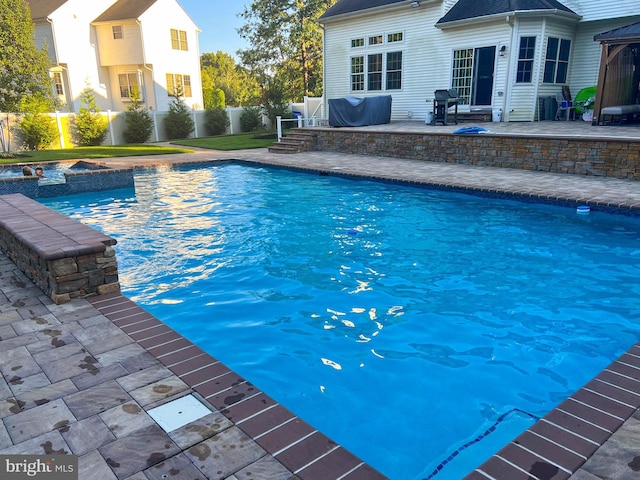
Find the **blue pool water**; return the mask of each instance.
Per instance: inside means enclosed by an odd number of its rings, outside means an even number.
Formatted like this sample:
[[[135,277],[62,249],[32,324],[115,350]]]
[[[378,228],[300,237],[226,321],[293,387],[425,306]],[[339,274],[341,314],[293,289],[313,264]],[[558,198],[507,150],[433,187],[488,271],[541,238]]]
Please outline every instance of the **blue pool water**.
[[[136,190],[119,190],[99,194],[62,197],[41,202],[116,237],[122,287],[126,294],[320,430],[393,479],[459,479],[594,376],[639,339],[640,327],[640,220],[596,212],[579,216],[574,208],[524,203],[382,183],[227,164],[180,170],[161,169],[136,174]]]

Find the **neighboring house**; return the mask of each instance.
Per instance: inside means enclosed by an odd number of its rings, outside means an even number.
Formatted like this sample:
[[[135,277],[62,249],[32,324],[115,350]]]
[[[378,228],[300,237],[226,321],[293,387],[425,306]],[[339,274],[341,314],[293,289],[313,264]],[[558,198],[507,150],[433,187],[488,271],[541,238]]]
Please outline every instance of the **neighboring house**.
[[[103,110],[123,111],[130,101],[129,96],[135,88],[149,109],[167,111],[172,93],[180,90],[188,106],[198,110],[203,106],[198,43],[198,28],[176,0],[28,0],[35,25],[36,45],[40,48],[46,44],[52,64],[51,73],[55,92],[70,111],[78,111],[81,106],[80,98],[83,90],[88,86],[95,91],[99,107]]]
[[[556,96],[566,84],[574,97],[580,89],[597,85],[601,53],[601,44],[593,39],[596,35],[640,20],[639,0],[618,0],[614,2],[591,0],[340,0],[319,19],[324,27],[324,99],[381,95],[393,95],[392,119],[423,117],[432,107],[433,92],[437,89],[456,88],[462,99],[461,110],[502,110],[504,121],[531,121],[542,116],[540,99]]]

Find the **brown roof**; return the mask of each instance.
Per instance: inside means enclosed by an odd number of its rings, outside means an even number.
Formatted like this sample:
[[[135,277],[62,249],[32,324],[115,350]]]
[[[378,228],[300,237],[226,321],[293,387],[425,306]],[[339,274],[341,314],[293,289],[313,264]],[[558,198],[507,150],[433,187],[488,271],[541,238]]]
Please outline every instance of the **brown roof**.
[[[33,20],[44,19],[48,17],[52,13],[65,3],[68,0],[27,0],[31,11],[31,17]]]
[[[148,8],[154,4],[158,0],[119,0],[97,18],[93,21],[98,22],[106,22],[133,19],[139,18]]]

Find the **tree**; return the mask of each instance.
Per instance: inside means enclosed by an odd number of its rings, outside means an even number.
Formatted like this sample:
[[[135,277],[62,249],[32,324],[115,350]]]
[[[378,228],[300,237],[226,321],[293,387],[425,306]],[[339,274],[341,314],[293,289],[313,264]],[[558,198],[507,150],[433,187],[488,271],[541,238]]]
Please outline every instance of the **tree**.
[[[230,124],[230,121],[226,109],[217,107],[219,108],[215,108],[207,109],[205,113],[205,127],[209,135],[221,135],[225,133]]]
[[[146,108],[140,97],[137,87],[133,92],[130,98],[131,102],[128,106],[124,114],[125,118],[125,128],[123,132],[123,137],[127,143],[145,143],[152,134],[154,126],[153,118]]]
[[[165,117],[164,122],[165,129],[169,139],[181,139],[186,138],[194,131],[195,127],[191,113],[182,99],[180,94],[176,93],[172,99],[169,106],[169,111]]]
[[[205,108],[224,107],[225,105],[208,104],[208,98],[215,99],[216,90],[222,90],[227,106],[242,106],[255,101],[259,96],[259,83],[255,77],[243,67],[235,63],[235,59],[230,55],[219,50],[215,53],[205,53],[201,55],[201,74],[203,86],[203,95],[205,99]]]
[[[107,131],[107,122],[102,116],[96,102],[95,93],[88,85],[81,93],[81,106],[74,122],[79,144],[83,146],[98,146],[104,141]]]
[[[53,110],[53,96],[51,86],[51,80],[48,73],[49,63],[45,47],[41,51],[36,48],[34,41],[34,28],[28,3],[24,0],[0,0],[0,111],[9,112],[19,112],[24,98],[30,96],[37,96],[49,105],[49,110]]]
[[[337,0],[253,0],[251,6],[246,7],[240,15],[247,23],[238,30],[239,35],[248,41],[252,47],[239,52],[243,63],[266,76],[275,77],[279,84],[286,86],[286,100],[292,101],[299,100],[305,95],[322,95],[322,32],[317,21],[320,15],[326,11]]]
[[[24,146],[30,150],[39,150],[48,148],[58,137],[58,130],[55,119],[48,114],[49,110],[48,100],[40,95],[35,95],[23,98],[20,106],[20,110],[25,113],[20,122],[18,127],[22,140]]]

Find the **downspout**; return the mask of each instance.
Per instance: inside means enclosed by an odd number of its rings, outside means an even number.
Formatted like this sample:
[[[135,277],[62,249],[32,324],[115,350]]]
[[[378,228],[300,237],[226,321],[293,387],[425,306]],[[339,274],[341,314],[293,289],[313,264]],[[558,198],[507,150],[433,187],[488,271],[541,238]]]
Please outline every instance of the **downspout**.
[[[508,122],[509,120],[511,108],[510,107],[513,93],[510,82],[511,73],[513,66],[513,60],[514,50],[519,51],[514,48],[516,37],[516,32],[514,27],[515,21],[510,15],[507,15],[505,19],[511,29],[511,36],[508,55],[507,59],[508,59],[507,71],[505,77],[505,89],[507,93],[504,103],[503,121]]]
[[[323,49],[322,54],[323,76],[323,82],[322,101],[322,105],[323,109],[322,116],[325,117],[328,109],[326,94],[326,63],[325,59],[326,55],[326,30],[324,24],[320,24],[323,35]],[[323,117],[322,120],[326,120]]]
[[[543,20],[539,53],[538,64],[539,66],[537,70],[538,74],[536,78],[534,97],[536,103],[534,105],[534,120],[535,118],[535,112],[539,109],[539,105],[540,101],[538,97],[539,97],[540,82],[540,74],[544,67],[544,59],[546,55],[546,50],[543,49],[544,43],[544,39],[546,38],[547,24],[547,17],[545,16]]]
[[[144,43],[144,39],[142,27],[140,20],[136,19],[136,23],[138,24],[140,32],[140,36],[142,49],[143,61],[143,68],[149,71],[151,76],[151,81],[153,88],[153,98],[155,106],[149,106],[148,101],[149,96],[148,94],[146,82],[143,84],[144,90],[144,103],[147,109],[153,109],[157,110],[157,102],[155,102],[155,85],[154,70],[150,67],[148,65],[146,61],[146,51]],[[156,141],[158,140],[156,137]]]

